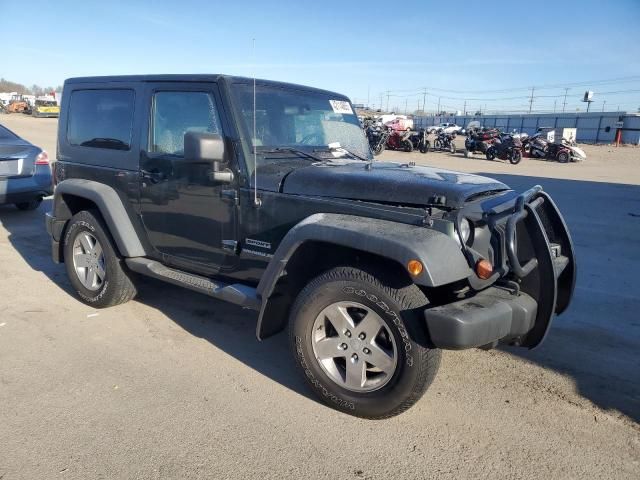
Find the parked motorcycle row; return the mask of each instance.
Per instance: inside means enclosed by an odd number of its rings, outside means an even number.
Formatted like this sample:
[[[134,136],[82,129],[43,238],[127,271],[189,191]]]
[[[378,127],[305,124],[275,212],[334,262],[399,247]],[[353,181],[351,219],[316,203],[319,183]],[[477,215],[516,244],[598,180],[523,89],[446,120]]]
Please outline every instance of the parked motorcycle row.
[[[500,159],[507,160],[512,164],[518,164],[525,155],[531,157],[557,161],[561,163],[576,162],[586,159],[586,155],[583,150],[576,145],[575,141],[563,138],[560,143],[550,141],[545,131],[540,131],[531,137],[525,133],[508,133],[502,132],[495,128],[477,128],[468,128],[465,144],[465,156],[469,157],[472,153],[480,153],[485,155],[488,160]]]
[[[417,150],[424,154],[432,149],[432,144],[428,137],[430,133],[425,129],[421,129],[417,131],[409,130],[402,130],[387,126],[370,123],[365,125],[365,130],[369,143],[371,149],[374,155],[378,155],[386,149],[410,152]],[[436,137],[433,143],[433,150],[446,150],[455,153],[456,149],[453,139],[455,138],[455,133],[451,134],[439,132]]]
[[[541,131],[532,136],[518,132],[507,133],[495,128],[488,128],[477,126],[472,126],[466,130],[465,149],[464,155],[468,158],[476,154],[482,154],[489,160],[500,159],[515,165],[521,162],[522,158],[526,156],[557,161],[561,163],[574,162],[586,159],[586,155],[583,150],[579,148],[573,140],[562,138],[560,142],[550,141],[545,131]],[[364,125],[370,147],[374,155],[380,155],[385,149],[408,152],[419,150],[422,154],[431,151],[444,151],[456,154],[456,147],[455,143],[456,133],[442,130],[436,132],[433,142],[429,141],[429,133],[428,129],[412,130],[403,130],[370,122]]]

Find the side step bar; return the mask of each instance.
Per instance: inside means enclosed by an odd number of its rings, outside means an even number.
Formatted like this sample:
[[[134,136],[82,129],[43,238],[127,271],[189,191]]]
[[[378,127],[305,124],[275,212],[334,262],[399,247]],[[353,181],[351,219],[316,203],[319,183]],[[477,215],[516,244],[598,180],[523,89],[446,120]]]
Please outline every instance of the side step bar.
[[[260,310],[261,306],[261,302],[258,296],[255,288],[241,284],[226,284],[213,281],[207,278],[168,267],[156,261],[141,257],[127,258],[125,261],[127,265],[132,271],[171,283],[209,296],[254,310]]]

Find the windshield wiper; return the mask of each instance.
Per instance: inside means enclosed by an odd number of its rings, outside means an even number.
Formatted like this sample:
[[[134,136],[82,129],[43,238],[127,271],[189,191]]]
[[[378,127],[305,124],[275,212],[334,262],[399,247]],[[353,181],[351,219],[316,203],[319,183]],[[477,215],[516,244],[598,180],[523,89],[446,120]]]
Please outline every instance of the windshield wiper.
[[[327,160],[320,157],[304,151],[297,149],[293,147],[278,147],[273,149],[265,150],[258,152],[260,154],[278,153],[282,152],[295,154],[303,157],[313,159],[314,161],[318,161],[322,162]]]

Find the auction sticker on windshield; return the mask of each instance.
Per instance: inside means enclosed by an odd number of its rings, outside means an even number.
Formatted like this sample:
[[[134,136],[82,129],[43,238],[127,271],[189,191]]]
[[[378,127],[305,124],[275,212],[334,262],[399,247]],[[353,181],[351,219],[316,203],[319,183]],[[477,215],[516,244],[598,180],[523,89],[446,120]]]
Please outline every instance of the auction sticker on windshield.
[[[350,105],[348,101],[334,100],[328,100],[334,112],[340,114],[353,114],[353,110],[352,110]]]

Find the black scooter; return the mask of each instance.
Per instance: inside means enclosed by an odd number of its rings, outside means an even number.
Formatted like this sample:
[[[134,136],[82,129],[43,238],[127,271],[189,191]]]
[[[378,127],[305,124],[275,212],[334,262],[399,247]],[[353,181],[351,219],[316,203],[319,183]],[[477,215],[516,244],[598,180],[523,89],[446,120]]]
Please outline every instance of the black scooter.
[[[448,150],[452,153],[456,153],[456,147],[454,141],[456,134],[454,133],[446,133],[442,131],[438,133],[437,137],[434,141],[434,150]]]
[[[413,148],[420,151],[421,153],[426,154],[429,150],[431,148],[431,144],[427,137],[428,137],[427,130],[423,128],[418,131],[411,132],[409,139],[413,145]]]

